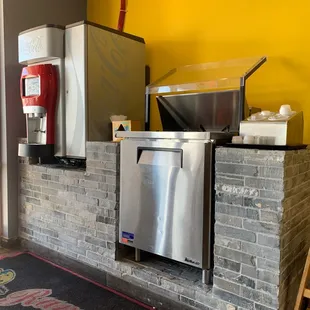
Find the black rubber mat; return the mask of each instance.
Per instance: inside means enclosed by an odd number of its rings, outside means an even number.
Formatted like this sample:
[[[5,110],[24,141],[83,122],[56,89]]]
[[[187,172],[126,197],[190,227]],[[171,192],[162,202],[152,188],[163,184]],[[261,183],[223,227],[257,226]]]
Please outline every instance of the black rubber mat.
[[[21,253],[16,256],[10,257],[6,257],[0,260],[0,308],[7,309],[24,309],[77,310],[82,309],[86,310],[105,309],[129,310],[152,309],[152,307],[145,305],[126,296],[101,285],[86,279],[32,255],[28,253]]]

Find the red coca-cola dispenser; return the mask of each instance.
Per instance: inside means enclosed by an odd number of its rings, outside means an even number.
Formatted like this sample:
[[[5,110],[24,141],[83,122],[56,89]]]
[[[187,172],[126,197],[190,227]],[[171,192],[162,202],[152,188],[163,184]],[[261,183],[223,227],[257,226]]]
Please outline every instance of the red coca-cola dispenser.
[[[64,51],[63,47],[64,37],[64,28],[59,26],[51,25],[46,25],[41,27],[29,30],[24,32],[19,35],[19,59],[20,63],[28,65],[22,69],[20,81],[20,93],[22,101],[23,111],[26,117],[26,121],[27,139],[26,143],[19,144],[19,156],[32,157],[40,158],[43,161],[49,161],[54,159],[55,153],[58,156],[65,156],[64,136],[63,112],[63,100],[64,86],[62,74],[64,70]]]
[[[55,134],[55,116],[58,91],[58,80],[56,67],[51,64],[41,64],[23,68],[21,76],[20,87],[23,109],[24,114],[26,115],[27,135],[27,144],[22,144],[20,148],[20,153],[24,153],[23,156],[36,157],[54,156]]]

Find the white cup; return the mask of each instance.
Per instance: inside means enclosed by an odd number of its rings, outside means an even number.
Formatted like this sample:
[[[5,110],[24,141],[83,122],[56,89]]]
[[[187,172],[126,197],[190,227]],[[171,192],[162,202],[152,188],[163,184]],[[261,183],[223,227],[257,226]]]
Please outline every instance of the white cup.
[[[244,135],[243,143],[246,144],[253,144],[255,143],[255,139],[254,136],[246,135],[245,137]]]
[[[263,116],[270,116],[272,113],[270,111],[264,110],[266,111],[262,111],[261,114]]]
[[[282,105],[280,108],[279,113],[282,115],[286,116],[290,116],[292,113],[291,106],[289,105]]]
[[[232,143],[235,144],[243,144],[243,137],[241,136],[233,136],[232,139]]]

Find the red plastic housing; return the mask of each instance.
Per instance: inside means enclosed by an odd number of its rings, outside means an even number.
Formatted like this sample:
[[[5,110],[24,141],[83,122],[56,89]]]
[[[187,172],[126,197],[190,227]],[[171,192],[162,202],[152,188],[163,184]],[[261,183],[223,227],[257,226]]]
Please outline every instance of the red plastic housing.
[[[22,102],[23,107],[28,106],[40,106],[45,108],[46,112],[46,131],[47,144],[55,144],[55,116],[58,93],[58,76],[57,72],[56,67],[50,64],[41,64],[43,65],[38,65],[26,67],[23,68],[20,81],[20,90]],[[26,96],[26,79],[31,78],[36,78],[36,77],[40,79],[39,93]]]

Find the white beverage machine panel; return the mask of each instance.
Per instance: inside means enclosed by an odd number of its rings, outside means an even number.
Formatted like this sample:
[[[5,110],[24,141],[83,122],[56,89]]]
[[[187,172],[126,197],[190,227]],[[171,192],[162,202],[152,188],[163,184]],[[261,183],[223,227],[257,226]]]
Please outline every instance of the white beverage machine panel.
[[[86,83],[87,73],[87,59],[86,50],[87,38],[86,36],[87,24],[82,24],[77,26],[66,29],[65,44],[66,53],[65,62],[65,86],[66,90],[65,95],[65,105],[66,115],[65,119],[66,123],[66,144],[67,156],[85,157],[86,147],[86,104],[87,100],[86,95],[87,87]]]

